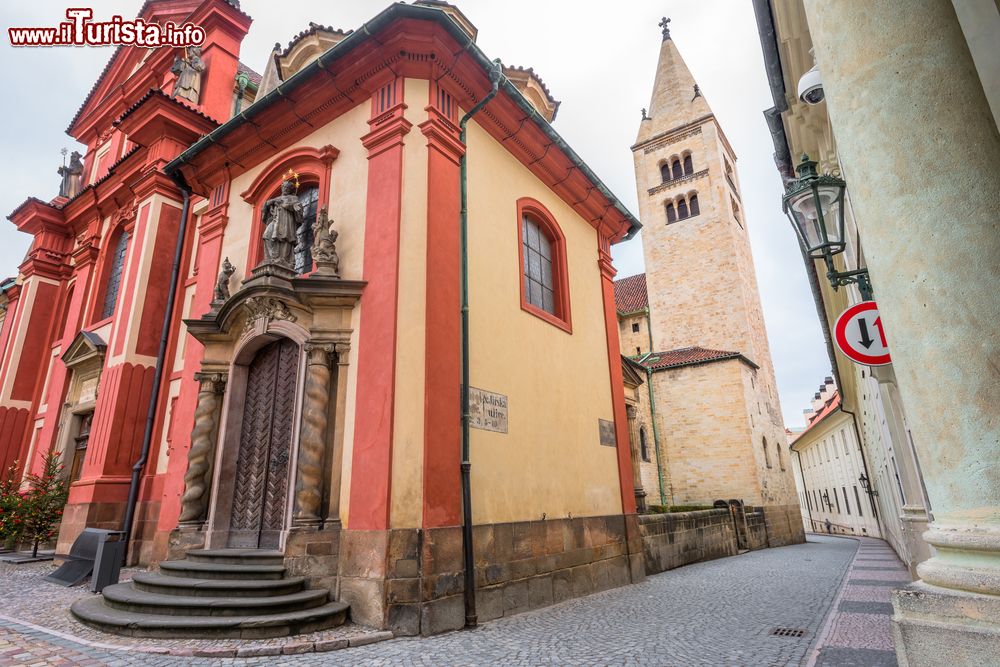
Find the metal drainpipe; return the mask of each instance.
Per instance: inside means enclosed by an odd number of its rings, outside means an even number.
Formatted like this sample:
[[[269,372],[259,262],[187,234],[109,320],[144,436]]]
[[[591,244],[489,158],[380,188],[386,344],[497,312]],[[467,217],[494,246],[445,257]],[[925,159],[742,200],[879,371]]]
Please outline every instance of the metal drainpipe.
[[[498,58],[489,73],[491,91],[460,119],[460,141],[465,149],[460,160],[460,267],[462,376],[461,381],[462,458],[461,465],[461,484],[462,488],[464,584],[465,624],[467,628],[477,627],[471,491],[470,432],[470,409],[469,392],[470,374],[469,351],[469,300],[468,277],[468,204],[467,181],[467,123],[476,114],[497,94],[502,73],[500,62]]]
[[[126,544],[124,562],[128,563],[128,556],[142,473],[148,460],[162,378],[162,369],[166,353],[175,302],[190,206],[190,190],[183,178],[173,173],[171,176],[182,192],[182,210],[175,251],[163,324],[154,372],[153,384],[147,410],[145,428],[139,456],[132,468],[130,485],[123,523],[124,540]]]
[[[654,392],[653,385],[653,371],[646,367],[648,395],[649,394],[651,417],[654,440],[654,444],[657,460],[657,472],[661,506],[666,504],[665,481],[661,463],[662,457],[660,440],[658,432]],[[648,339],[649,341],[649,354],[653,354],[653,344],[651,324],[651,314],[650,309],[647,305],[646,310]]]

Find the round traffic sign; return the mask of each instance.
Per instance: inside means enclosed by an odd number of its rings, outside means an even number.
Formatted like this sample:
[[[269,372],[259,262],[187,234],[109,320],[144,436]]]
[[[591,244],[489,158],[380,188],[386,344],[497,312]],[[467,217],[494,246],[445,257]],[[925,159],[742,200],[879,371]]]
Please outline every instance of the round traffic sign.
[[[876,303],[872,301],[864,301],[853,306],[840,315],[835,324],[835,339],[840,351],[853,361],[859,364],[874,366],[891,364],[890,356],[883,325]]]

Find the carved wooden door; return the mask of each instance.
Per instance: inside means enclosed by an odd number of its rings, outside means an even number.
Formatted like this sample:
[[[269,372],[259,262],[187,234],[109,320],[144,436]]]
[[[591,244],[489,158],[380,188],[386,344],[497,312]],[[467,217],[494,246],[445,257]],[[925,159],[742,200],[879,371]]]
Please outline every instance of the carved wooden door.
[[[236,472],[228,546],[235,548],[277,549],[285,520],[293,421],[294,402],[299,353],[298,346],[287,338],[270,344],[258,352],[249,367],[245,404]]]

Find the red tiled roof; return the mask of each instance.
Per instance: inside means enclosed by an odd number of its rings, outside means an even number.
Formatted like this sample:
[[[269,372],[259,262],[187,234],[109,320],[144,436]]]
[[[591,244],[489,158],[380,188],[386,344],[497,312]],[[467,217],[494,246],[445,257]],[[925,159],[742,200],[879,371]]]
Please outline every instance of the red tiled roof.
[[[838,389],[827,402],[825,406],[811,417],[804,431],[800,432],[797,439],[801,437],[812,428],[824,420],[828,416],[841,407],[841,396]]]
[[[755,365],[738,352],[709,349],[694,346],[662,352],[655,352],[643,358],[637,360],[641,365],[654,371],[678,367],[732,359],[741,359],[756,367]]]
[[[614,281],[615,302],[619,313],[630,313],[648,308],[648,300],[646,278],[646,273],[636,275]]]

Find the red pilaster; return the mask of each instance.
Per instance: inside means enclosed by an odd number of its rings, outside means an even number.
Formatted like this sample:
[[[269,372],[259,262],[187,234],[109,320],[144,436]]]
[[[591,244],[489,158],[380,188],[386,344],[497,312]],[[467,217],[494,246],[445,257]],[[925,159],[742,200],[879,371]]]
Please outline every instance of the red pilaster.
[[[368,282],[362,302],[359,333],[356,411],[348,528],[355,530],[375,530],[388,528],[392,456],[400,228],[401,217],[404,138],[413,125],[403,117],[402,80],[386,83],[391,87],[393,105],[383,111],[378,105],[379,94],[373,102],[373,118],[368,122],[372,130],[360,140],[369,153],[365,230],[363,279]]]
[[[460,390],[461,374],[460,334],[459,217],[460,213],[459,168],[464,147],[459,140],[459,127],[435,107],[430,105],[427,109],[430,118],[419,126],[427,138],[428,156],[427,248],[424,419],[423,525],[428,528],[459,525],[461,518],[460,462],[461,458]]]
[[[187,456],[190,445],[190,433],[194,420],[199,384],[194,378],[194,372],[198,370],[204,354],[204,346],[194,338],[187,335],[180,318],[184,306],[183,300],[179,299],[174,335],[187,337],[183,365],[184,372],[180,391],[170,415],[170,423],[165,426],[169,431],[168,468],[163,485],[157,529],[162,535],[176,527],[180,511],[180,500],[184,490],[184,475],[188,466]],[[202,216],[199,227],[198,248],[189,253],[189,261],[194,264],[195,291],[188,318],[199,318],[210,310],[214,286],[221,260],[222,242],[228,222],[229,183],[228,178],[213,199],[217,203]],[[154,548],[159,551],[164,550],[166,545],[157,543]]]
[[[616,271],[613,266],[610,251],[610,240],[599,230],[599,257],[598,262],[601,272],[611,391],[615,429],[621,501],[624,514],[636,514],[636,509],[629,437],[624,392],[618,324],[613,281]]]

